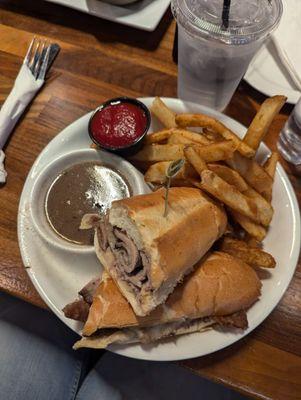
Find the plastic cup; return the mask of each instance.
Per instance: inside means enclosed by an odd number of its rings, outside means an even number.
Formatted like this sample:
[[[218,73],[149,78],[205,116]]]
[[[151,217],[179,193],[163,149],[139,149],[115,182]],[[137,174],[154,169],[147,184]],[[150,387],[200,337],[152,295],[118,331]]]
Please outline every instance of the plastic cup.
[[[279,23],[282,13],[282,0],[232,0],[229,14],[228,27],[222,17],[224,0],[172,0],[172,10],[178,24],[178,97],[182,99],[192,101],[218,110],[223,111],[230,101],[252,58],[260,47]]]

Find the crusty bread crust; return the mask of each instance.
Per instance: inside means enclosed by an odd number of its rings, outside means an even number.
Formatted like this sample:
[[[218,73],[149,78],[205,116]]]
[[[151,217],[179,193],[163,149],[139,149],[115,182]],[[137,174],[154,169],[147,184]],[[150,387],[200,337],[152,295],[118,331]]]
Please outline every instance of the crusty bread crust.
[[[137,315],[144,316],[148,314],[158,305],[164,302],[167,297],[182,278],[191,271],[194,265],[211,247],[214,242],[224,233],[228,219],[222,207],[213,202],[197,188],[171,188],[169,192],[169,199],[168,216],[164,217],[164,208],[165,190],[159,190],[151,194],[137,196],[113,202],[109,215],[109,220],[111,224],[125,230],[131,236],[139,249],[143,248],[151,259],[150,277],[152,292],[142,290],[140,298],[129,295],[132,289],[125,281],[120,282],[117,274],[111,269],[110,273],[124,295],[128,299]]]
[[[137,326],[141,327],[158,325],[183,319],[193,319],[212,316],[229,315],[249,307],[257,300],[260,295],[261,283],[255,271],[245,263],[225,253],[216,252],[205,257],[197,263],[195,270],[192,274],[186,277],[183,283],[177,287],[164,304],[155,309],[150,315],[143,317],[136,316],[130,305],[122,295],[113,280],[106,275],[97,290],[89,314],[88,319],[84,327],[83,334],[89,336],[98,329],[107,328],[120,328]]]

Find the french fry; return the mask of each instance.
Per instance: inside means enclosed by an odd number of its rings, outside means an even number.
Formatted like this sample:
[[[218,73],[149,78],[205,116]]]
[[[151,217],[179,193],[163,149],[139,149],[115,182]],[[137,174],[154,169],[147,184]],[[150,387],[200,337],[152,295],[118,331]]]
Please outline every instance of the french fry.
[[[249,187],[248,185],[238,172],[224,165],[218,164],[214,164],[210,163],[209,165],[208,163],[208,169],[209,169],[215,173],[221,178],[231,185],[235,186],[240,192],[242,192],[246,191]]]
[[[153,102],[151,107],[151,111],[158,119],[163,125],[164,127],[169,128],[173,128],[177,126],[175,120],[175,113],[167,107],[167,105],[158,97],[156,97]]]
[[[274,211],[272,206],[271,205],[266,199],[253,189],[254,188],[249,187],[246,191],[243,192],[244,195],[252,199],[256,205],[259,212],[263,215],[265,215],[266,220],[270,222],[267,223],[270,223],[272,219]]]
[[[145,181],[150,183],[157,184],[164,184],[166,180],[166,172],[170,164],[170,161],[159,162],[154,164],[150,166],[146,172],[144,177]],[[172,185],[175,181],[181,181],[183,184],[186,180],[193,179],[198,179],[198,174],[194,168],[186,161],[183,166],[176,176],[176,177],[171,180]],[[186,186],[185,184],[182,186]]]
[[[189,162],[194,168],[201,177],[202,170],[203,171],[207,169],[207,167],[205,161],[202,159],[192,146],[186,146],[184,150],[184,154],[186,158]]]
[[[212,144],[212,142],[216,142],[223,141],[223,137],[219,134],[207,128],[203,128],[203,129],[202,133],[204,137],[206,137]]]
[[[229,222],[228,220],[227,224],[226,229],[224,233],[224,235],[233,235],[234,233],[234,229],[233,227]]]
[[[174,129],[172,134],[168,143],[194,143],[202,145],[206,145],[210,144],[210,141],[205,137],[202,134],[182,129]]]
[[[268,130],[270,126],[276,115],[277,115],[287,99],[285,96],[273,96],[273,97],[266,99],[262,104],[259,110],[251,123],[245,136],[243,142],[256,151]]]
[[[179,159],[184,157],[183,148],[184,150],[184,145],[168,144],[154,144],[152,145],[147,145],[143,147],[141,151],[128,158],[134,161],[142,162],[147,163],[155,163],[161,161],[170,161]]]
[[[169,144],[191,144],[191,140],[183,136],[178,134],[179,133],[173,133],[170,137],[167,142]]]
[[[176,177],[171,179],[171,187],[188,187],[195,188],[195,183],[194,185],[195,179],[187,178],[189,179],[180,179]]]
[[[274,181],[274,177],[276,172],[277,163],[279,158],[278,155],[278,153],[274,152],[273,152],[269,158],[267,160],[264,165],[264,168],[266,172],[270,175],[270,176]],[[272,191],[273,187],[271,186],[262,192],[262,196],[268,201],[271,202],[272,198]]]
[[[212,171],[208,170],[204,170],[201,174],[201,187],[206,191],[232,209],[248,217],[252,220],[256,222],[265,226],[269,224],[270,220],[264,213],[260,213],[254,200],[248,197],[243,194],[235,187],[229,184]]]
[[[166,129],[151,133],[147,135],[146,135],[144,143],[145,145],[152,144],[158,144],[169,139],[169,137],[173,134],[173,130],[172,128],[170,129]]]
[[[237,152],[235,152],[232,159],[225,161],[229,166],[239,172],[240,174],[249,184],[252,187],[261,194],[272,187],[273,181],[269,174],[265,170],[265,169],[258,164],[255,160],[244,157]]]
[[[148,134],[145,139],[145,144],[162,144],[162,142],[166,142],[170,144],[186,144],[195,143],[199,144],[204,145],[210,144],[210,141],[205,137],[198,133],[185,130],[183,129],[171,128],[169,129],[165,129],[155,132]]]
[[[207,145],[201,146],[192,144],[196,151],[202,159],[206,162],[214,162],[223,160],[227,160],[233,157],[233,155],[236,149],[236,145],[231,141],[221,141],[223,142],[214,143]]]
[[[264,168],[267,173],[269,174],[273,180],[276,172],[277,163],[279,159],[278,153],[274,152],[272,152],[272,153],[269,158],[268,158],[264,164]]]
[[[259,213],[264,214],[267,221],[271,221],[273,214],[273,209],[269,202],[262,196],[247,184],[241,176],[234,170],[228,167],[218,164],[208,164],[208,168],[215,173],[221,178],[231,185],[235,186],[236,188],[246,196],[252,199],[256,205]]]
[[[181,114],[177,115],[175,119],[178,126],[185,128],[186,127],[200,127],[207,128],[221,135],[225,140],[229,140],[233,141],[236,145],[239,152],[243,155],[249,158],[255,156],[255,151],[245,143],[233,132],[224,125],[219,121],[209,116],[201,114]]]
[[[276,264],[275,259],[268,253],[258,248],[254,248],[250,247],[243,241],[235,239],[228,237],[224,237],[220,250],[236,257],[240,259],[246,263],[254,267],[265,268],[275,268]]]
[[[193,185],[199,189],[203,190],[201,183],[201,181],[199,180],[196,179],[192,180]]]
[[[237,223],[251,236],[257,240],[261,242],[266,236],[267,235],[267,231],[264,227],[257,223],[256,223],[249,218],[233,210],[230,210],[230,212]]]
[[[254,248],[262,248],[262,242],[261,242],[247,233],[244,239],[245,243],[246,242],[249,247]]]

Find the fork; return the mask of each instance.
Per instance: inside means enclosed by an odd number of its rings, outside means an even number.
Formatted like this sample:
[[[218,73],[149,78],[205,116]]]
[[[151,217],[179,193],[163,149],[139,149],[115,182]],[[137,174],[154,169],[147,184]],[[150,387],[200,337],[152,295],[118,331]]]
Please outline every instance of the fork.
[[[34,37],[30,44],[20,70],[15,81],[13,88],[1,108],[0,113],[0,183],[5,183],[7,175],[3,163],[5,155],[3,151],[4,146],[15,125],[29,104],[44,84],[46,73],[61,48],[55,43],[51,44],[46,40]]]
[[[51,44],[49,44],[47,40],[39,39],[34,37],[30,44],[26,55],[24,59],[23,64],[27,65],[27,66],[36,80],[40,79],[44,80],[46,74],[49,58],[51,48]]]

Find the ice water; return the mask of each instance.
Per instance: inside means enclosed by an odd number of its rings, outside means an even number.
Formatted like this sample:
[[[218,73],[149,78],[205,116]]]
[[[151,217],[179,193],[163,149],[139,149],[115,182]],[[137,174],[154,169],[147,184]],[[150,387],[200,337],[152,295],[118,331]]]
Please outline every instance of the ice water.
[[[221,111],[225,109],[253,57],[259,48],[267,38],[270,32],[278,25],[282,12],[282,5],[281,0],[231,0],[231,6],[225,15],[224,0],[171,0],[172,10],[178,24],[178,96],[183,99],[193,101]]]
[[[221,111],[225,109],[240,81],[245,73],[252,58],[261,44],[258,42],[240,46],[234,45],[226,45],[192,37],[179,25],[178,42],[178,97],[185,100],[189,100],[215,109]]]
[[[279,151],[284,158],[291,163],[295,165],[301,165],[301,99],[300,99],[290,116],[281,132],[277,146]]]

